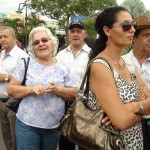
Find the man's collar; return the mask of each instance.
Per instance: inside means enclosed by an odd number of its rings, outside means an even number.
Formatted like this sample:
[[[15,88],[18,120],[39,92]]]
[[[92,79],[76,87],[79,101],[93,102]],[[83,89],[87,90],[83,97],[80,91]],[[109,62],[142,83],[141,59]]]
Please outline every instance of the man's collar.
[[[7,53],[8,54],[11,56],[14,56],[15,54],[15,52],[16,48],[20,48],[16,45],[9,51],[11,52]],[[7,55],[6,54],[6,52],[4,48],[3,53],[3,54]]]
[[[79,50],[82,50],[86,52],[90,52],[91,50],[90,46],[89,48],[88,45],[85,43],[81,49]],[[67,49],[67,50],[71,51],[71,44],[70,44]]]
[[[134,51],[132,50],[128,53],[132,54],[130,55],[133,56],[137,59],[134,54]],[[149,58],[148,56],[147,60],[150,60],[150,51],[149,53]]]

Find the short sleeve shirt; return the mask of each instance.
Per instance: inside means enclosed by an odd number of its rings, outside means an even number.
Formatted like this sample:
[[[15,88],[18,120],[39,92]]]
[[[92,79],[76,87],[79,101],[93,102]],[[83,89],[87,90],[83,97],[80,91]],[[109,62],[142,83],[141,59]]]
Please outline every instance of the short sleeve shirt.
[[[18,45],[15,45],[12,50],[8,53],[6,55],[5,50],[2,50],[0,58],[0,73],[5,73],[3,74],[11,75],[13,72],[17,64],[23,57],[26,58],[28,57],[28,54],[17,46]],[[9,96],[8,97],[7,90],[8,82],[1,82],[0,85],[0,98],[8,98]]]
[[[49,129],[58,127],[59,121],[60,121],[64,114],[64,107],[65,101],[60,97],[54,94],[48,93],[47,93],[42,96],[40,96],[33,94],[27,96],[23,98],[19,106],[19,109],[17,113],[17,117],[23,122],[28,125],[36,127]],[[26,85],[31,85],[42,84],[46,86],[50,83],[48,82],[53,82],[57,85],[59,86],[70,87],[75,87],[75,84],[71,76],[70,71],[66,66],[58,61],[57,62],[56,64],[52,66],[48,66],[42,65],[36,62],[34,58],[30,57],[30,60],[28,68],[27,73]],[[14,77],[21,82],[22,82],[24,74],[24,66],[23,62],[20,62],[13,74],[13,78]]]

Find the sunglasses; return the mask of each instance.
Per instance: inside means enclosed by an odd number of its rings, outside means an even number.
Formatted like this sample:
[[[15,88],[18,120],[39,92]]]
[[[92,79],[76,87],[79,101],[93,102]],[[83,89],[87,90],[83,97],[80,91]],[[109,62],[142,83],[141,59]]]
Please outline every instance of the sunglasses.
[[[134,21],[130,22],[126,20],[122,23],[121,24],[123,31],[125,31],[125,32],[130,30],[132,27],[132,25],[135,29],[137,25],[136,21]]]
[[[40,44],[40,42],[45,43],[46,43],[51,39],[44,37],[39,40],[35,40],[32,44],[34,46],[36,46]]]

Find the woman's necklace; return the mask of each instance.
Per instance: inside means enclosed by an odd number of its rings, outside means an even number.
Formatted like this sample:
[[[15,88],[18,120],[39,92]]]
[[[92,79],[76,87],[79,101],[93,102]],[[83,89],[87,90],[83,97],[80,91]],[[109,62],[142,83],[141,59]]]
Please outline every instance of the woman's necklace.
[[[125,68],[125,63],[123,59],[122,59],[124,63],[124,66],[123,66],[115,59],[111,56],[107,50],[106,51],[106,52],[110,58],[118,64],[122,69],[123,71]]]

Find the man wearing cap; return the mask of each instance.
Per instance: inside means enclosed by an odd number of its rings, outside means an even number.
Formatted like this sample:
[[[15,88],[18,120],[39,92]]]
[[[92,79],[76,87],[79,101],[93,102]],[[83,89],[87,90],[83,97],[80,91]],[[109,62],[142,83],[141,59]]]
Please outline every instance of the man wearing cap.
[[[127,54],[122,57],[126,58],[129,58],[134,64],[140,73],[143,80],[148,88],[150,89],[150,18],[149,18],[145,16],[140,16],[135,19],[137,23],[136,32],[134,33],[133,50],[132,50]],[[143,133],[144,150],[150,150],[150,115],[146,116],[145,115],[142,121]]]
[[[80,21],[76,20],[76,21],[71,22],[68,28],[68,34],[70,45],[66,48],[58,53],[56,57],[58,61],[61,61],[68,65],[69,65],[71,72],[72,76],[74,79],[76,83],[76,86],[79,88],[83,78],[87,65],[89,58],[88,56],[91,50],[91,48],[84,42],[87,35],[86,29],[84,23]],[[60,150],[75,150],[75,145],[71,142],[70,142],[63,137],[61,136],[60,140],[59,149]],[[68,102],[66,102],[66,106],[68,109]]]

